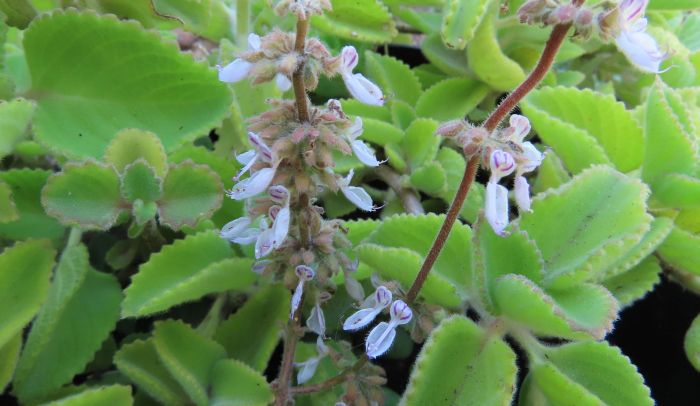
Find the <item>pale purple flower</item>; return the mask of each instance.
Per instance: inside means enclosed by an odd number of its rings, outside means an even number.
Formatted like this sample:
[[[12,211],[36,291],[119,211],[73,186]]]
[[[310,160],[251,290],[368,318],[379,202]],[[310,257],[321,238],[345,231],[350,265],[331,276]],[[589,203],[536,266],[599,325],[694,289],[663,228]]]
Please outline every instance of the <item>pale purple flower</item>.
[[[297,377],[297,384],[303,384],[309,381],[314,375],[316,370],[319,363],[329,352],[328,348],[323,341],[322,337],[318,335],[316,344],[317,356],[311,358],[306,361],[299,363],[294,364],[299,370]]]
[[[218,66],[218,76],[219,80],[228,83],[233,83],[238,82],[246,78],[249,74],[254,64],[241,58],[237,58],[223,68]],[[278,88],[282,91],[286,91],[290,89],[292,84],[288,77],[280,72],[275,75],[275,82]],[[248,51],[252,51],[255,52],[260,51],[262,42],[260,36],[251,32],[248,37]]]
[[[393,293],[383,286],[379,286],[374,293],[365,299],[362,308],[347,318],[343,325],[343,329],[347,331],[357,330],[367,325],[373,321],[379,313],[391,303]]]
[[[347,176],[338,180],[338,184],[344,196],[361,210],[370,212],[376,210],[376,208],[373,204],[371,197],[362,187],[350,186],[350,183],[354,174],[354,170],[350,170]]]
[[[359,57],[355,48],[351,46],[345,46],[341,52],[341,58],[340,73],[345,84],[348,90],[353,97],[364,104],[383,106],[384,98],[383,94],[380,88],[370,81],[361,74],[352,72],[358,63]]]
[[[256,240],[260,233],[260,229],[249,226],[252,224],[250,219],[246,217],[241,217],[228,223],[223,226],[220,232],[220,236],[225,239],[237,244],[244,245],[250,244]]]
[[[527,136],[531,129],[531,125],[528,119],[521,115],[516,114],[512,114],[509,120],[510,128],[514,129],[513,130],[512,140],[516,142],[522,142],[525,137]]]
[[[618,47],[627,57],[632,63],[642,70],[653,73],[660,73],[664,71],[660,69],[660,64],[668,57],[667,53],[661,51],[655,39],[646,32],[647,24],[647,19],[643,17],[649,0],[623,0],[619,6],[619,12],[617,16],[616,27],[615,41]]]
[[[389,323],[382,322],[373,328],[369,334],[366,341],[366,352],[369,358],[375,358],[385,353],[391,347],[396,335],[396,328],[400,325],[406,324],[410,322],[412,318],[412,311],[406,303],[400,300],[397,300],[392,303],[390,310],[391,319]]]
[[[257,171],[248,178],[236,183],[231,190],[226,192],[229,198],[236,200],[243,200],[257,195],[262,193],[267,189],[275,175],[276,167],[264,168]]]
[[[516,166],[514,158],[510,153],[497,149],[491,153],[489,160],[489,164],[491,175],[489,182],[497,183],[501,178],[509,175],[515,170]]]
[[[531,206],[531,202],[529,190],[529,185],[526,178],[522,176],[516,176],[514,182],[514,193],[516,202],[520,210],[528,212],[531,211],[530,204]]]
[[[301,302],[302,295],[305,282],[312,280],[315,276],[315,271],[311,267],[304,265],[299,265],[295,268],[295,272],[299,280],[299,281],[293,294],[291,300],[290,319],[292,319],[298,307]]]
[[[372,148],[362,141],[357,139],[363,133],[363,124],[360,117],[356,117],[355,121],[353,124],[348,130],[346,134],[347,138],[356,157],[364,164],[371,167],[376,167],[386,161],[378,161]]]
[[[253,145],[253,149],[245,152],[236,156],[236,160],[244,166],[233,179],[237,182],[242,175],[246,173],[258,160],[268,163],[272,161],[272,151],[263,141],[258,135],[249,131],[248,136],[249,141]]]
[[[326,325],[324,313],[320,305],[319,300],[312,309],[308,319],[306,321],[306,326],[312,331],[321,337],[325,336]]]
[[[508,191],[505,187],[494,182],[488,182],[486,186],[485,201],[485,216],[487,220],[496,234],[502,236],[506,235],[504,230],[508,224]]]

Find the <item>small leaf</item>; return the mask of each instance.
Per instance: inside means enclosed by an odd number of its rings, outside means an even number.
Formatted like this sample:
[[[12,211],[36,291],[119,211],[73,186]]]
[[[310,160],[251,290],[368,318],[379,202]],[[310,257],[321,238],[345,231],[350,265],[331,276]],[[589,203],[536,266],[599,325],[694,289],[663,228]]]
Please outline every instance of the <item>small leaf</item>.
[[[63,253],[52,282],[47,299],[33,324],[17,367],[13,389],[23,403],[49,394],[64,384],[70,382],[74,375],[83,370],[115,326],[119,315],[119,304],[121,300],[121,289],[113,276],[90,269],[87,250],[83,245],[68,246]]]
[[[515,391],[517,370],[515,354],[507,344],[497,336],[488,334],[468,319],[458,316],[453,316],[441,322],[424,345],[418,357],[407,388],[400,404],[404,406],[441,405],[472,405],[477,406],[510,404]]]
[[[139,340],[124,345],[114,356],[114,362],[118,370],[136,384],[140,390],[145,391],[149,396],[165,405],[185,405],[187,396],[176,381],[162,364],[155,349],[153,337],[147,340]]]
[[[121,195],[126,199],[132,202],[140,199],[145,202],[152,202],[160,198],[162,191],[162,183],[151,166],[141,158],[138,160],[128,165],[124,168],[124,172],[121,178]]]
[[[411,185],[422,192],[432,195],[441,195],[445,192],[447,176],[444,169],[442,167],[438,162],[433,161],[415,169],[410,176]]]
[[[55,252],[46,240],[33,240],[25,242],[18,242],[13,246],[4,250],[0,256],[0,321],[0,347],[4,346],[28,324],[37,312],[47,296]]]
[[[416,168],[433,161],[438,150],[441,141],[440,137],[435,134],[438,124],[436,121],[428,119],[417,119],[411,123],[406,132],[401,144],[405,152],[408,164],[413,168]]]
[[[63,171],[50,176],[42,191],[41,201],[47,213],[59,219],[63,224],[79,227],[83,229],[109,229],[116,221],[124,206],[120,195],[119,178],[113,168],[101,164],[95,161],[89,161],[82,164],[69,164],[64,167]]]
[[[122,317],[139,317],[163,311],[175,305],[198,299],[206,294],[247,287],[254,281],[255,274],[250,271],[251,260],[231,257],[232,251],[227,241],[221,238],[213,231],[207,231],[178,240],[171,245],[165,246],[160,252],[152,254],[148,261],[139,267],[139,272],[132,277],[132,283],[125,291],[125,296],[122,306]]]
[[[263,287],[257,292],[235,313],[225,321],[220,324],[214,336],[215,340],[222,344],[226,349],[230,357],[240,360],[256,370],[260,372],[264,371],[280,339],[283,323],[288,319],[289,313],[291,296],[289,290],[278,284],[274,284]]]
[[[144,160],[155,172],[158,177],[163,177],[167,172],[167,157],[165,151],[161,142],[155,134],[151,132],[137,129],[125,129],[118,132],[109,144],[106,149],[104,158],[106,162],[112,164],[119,173],[124,172],[127,166],[135,162],[140,159]]]
[[[0,180],[0,223],[5,223],[18,220],[19,218],[19,213],[15,204],[14,200],[12,196],[12,190],[10,186],[4,181]]]
[[[45,404],[47,406],[86,406],[99,405],[122,406],[132,406],[134,401],[131,394],[131,387],[123,385],[112,385],[108,386],[90,387],[80,392]]]
[[[207,389],[212,377],[212,369],[216,362],[226,357],[226,352],[222,346],[215,342],[201,336],[185,323],[173,320],[168,320],[155,323],[154,330],[154,344],[158,355],[161,361],[171,374],[180,384],[193,402],[198,405],[208,405]]]
[[[650,256],[629,270],[606,279],[602,281],[603,285],[611,292],[622,306],[628,306],[645,295],[653,289],[655,285],[659,283],[661,270],[658,259],[652,256]]]
[[[698,315],[691,324],[685,336],[684,343],[684,349],[689,361],[696,370],[700,371],[700,315]]]
[[[17,99],[10,101],[0,100],[0,159],[12,153],[16,144],[22,140],[27,135],[29,126],[35,109],[35,103],[31,101],[23,99]],[[2,2],[8,0],[0,0],[0,10],[2,7]]]
[[[215,364],[212,373],[212,397],[210,405],[217,406],[263,406],[271,403],[274,397],[272,392],[264,376],[239,361],[226,359],[222,360]]]
[[[438,33],[426,36],[421,45],[421,50],[430,63],[446,74],[453,76],[463,76],[472,74],[469,70],[465,53],[445,47]]]
[[[333,11],[327,11],[319,16],[315,15],[311,19],[312,26],[323,32],[345,39],[376,43],[388,43],[398,34],[397,29],[390,13],[382,3],[376,0],[333,0]]]
[[[409,66],[393,57],[386,55],[381,55],[367,50],[364,55],[366,60],[365,64],[367,72],[370,78],[383,90],[384,94],[388,96],[389,100],[400,100],[414,106],[421,93],[421,86],[419,81]]]
[[[486,13],[491,0],[449,0],[443,10],[443,17],[441,29],[442,40],[449,48],[464,49],[473,37],[479,24]]]
[[[363,127],[364,129],[361,137],[362,139],[379,145],[384,146],[389,143],[396,143],[401,141],[404,136],[403,131],[390,123],[370,118],[363,118]]]
[[[36,17],[37,13],[32,4],[27,0],[0,0],[0,10],[7,18],[7,24],[22,29],[26,28],[32,20]]]
[[[416,119],[416,114],[412,106],[407,103],[400,100],[394,100],[391,104],[391,109],[392,121],[395,125],[404,130]]]
[[[16,335],[0,346],[0,391],[4,392],[7,385],[11,382],[17,361],[18,361],[19,356],[22,345],[22,335],[20,331]]]
[[[485,98],[489,91],[488,87],[481,83],[472,79],[466,78],[450,78],[441,81],[428,89],[421,95],[416,104],[416,114],[420,117],[428,117],[440,121],[445,121],[453,119],[463,118],[469,113]]]
[[[94,13],[79,13],[69,10],[44,15],[34,21],[24,34],[24,47],[32,84],[31,95],[37,99],[38,105],[34,121],[36,139],[52,149],[74,157],[101,157],[117,132],[124,128],[138,128],[156,133],[167,151],[171,151],[183,143],[207,132],[227,114],[231,99],[227,86],[218,80],[215,71],[203,64],[195,63],[191,56],[181,52],[174,42],[166,43],[155,33],[143,30],[138,24],[118,21],[114,16],[99,16]],[[91,63],[81,63],[87,57]]]
[[[671,267],[678,270],[692,273],[696,275],[700,275],[700,236],[691,233],[675,225],[668,236],[658,249],[658,253],[663,261]]]
[[[169,226],[176,231],[185,225],[194,227],[199,220],[210,217],[221,205],[223,197],[223,186],[218,175],[206,166],[195,164],[191,161],[186,161],[180,164],[171,166],[163,182],[163,196],[158,202],[160,223]]]

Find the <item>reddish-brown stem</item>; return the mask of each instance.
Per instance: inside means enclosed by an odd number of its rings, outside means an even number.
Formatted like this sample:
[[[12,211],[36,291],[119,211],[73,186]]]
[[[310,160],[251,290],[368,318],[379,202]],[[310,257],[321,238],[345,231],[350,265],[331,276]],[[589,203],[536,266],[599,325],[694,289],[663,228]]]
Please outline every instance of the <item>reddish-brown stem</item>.
[[[283,406],[287,404],[288,398],[290,391],[290,384],[296,347],[299,337],[298,333],[300,328],[301,308],[303,303],[300,303],[292,319],[288,324],[281,365],[279,374],[276,383],[275,406]]]
[[[317,384],[301,386],[290,389],[290,393],[297,394],[312,393],[322,391],[330,388],[334,386],[353,379],[355,375],[368,360],[367,356],[363,354],[355,363],[352,367],[335,376]]]
[[[302,20],[298,19],[296,26],[295,50],[299,55],[299,62],[296,70],[293,74],[292,80],[296,103],[298,116],[298,120],[301,122],[309,122],[309,111],[307,102],[307,98],[304,80],[305,58],[305,44],[309,26],[309,19]]]

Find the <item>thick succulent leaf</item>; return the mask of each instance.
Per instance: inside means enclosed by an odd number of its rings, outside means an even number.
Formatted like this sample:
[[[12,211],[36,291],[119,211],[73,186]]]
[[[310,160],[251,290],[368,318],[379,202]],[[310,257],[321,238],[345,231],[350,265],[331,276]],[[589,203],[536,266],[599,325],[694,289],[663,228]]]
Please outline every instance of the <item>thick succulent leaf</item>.
[[[411,172],[409,179],[412,187],[430,195],[441,196],[446,192],[446,187],[447,175],[445,171],[442,167],[439,162],[432,161],[422,166],[417,168]]]
[[[263,406],[272,402],[274,396],[264,376],[240,361],[226,359],[220,361],[215,364],[212,372],[212,391],[211,400],[209,404],[213,406]]]
[[[458,49],[464,49],[473,37],[480,22],[488,10],[490,0],[448,0],[446,5],[443,8],[443,16],[441,30],[442,40],[448,47]]]
[[[186,404],[187,396],[177,382],[163,365],[160,360],[156,351],[153,338],[146,340],[138,340],[124,345],[114,356],[114,362],[118,370],[133,382],[141,390],[145,391],[148,395],[162,404],[178,406]]]
[[[616,347],[611,346],[605,342],[584,341],[555,347],[548,347],[546,351],[547,362],[536,366],[533,372],[534,382],[550,402],[555,405],[570,404],[572,399],[581,399],[580,404],[603,404],[613,406],[638,405],[654,405],[649,389],[644,383],[643,378],[629,359]]]
[[[220,360],[226,358],[226,351],[221,345],[200,335],[188,325],[180,321],[166,320],[155,324],[153,336],[156,351],[161,361],[173,377],[177,380],[193,402],[199,406],[208,404],[208,387],[211,381],[213,366]]]
[[[10,382],[12,380],[15,367],[18,360],[22,344],[22,335],[19,331],[15,336],[11,338],[6,342],[0,346],[0,391],[4,391],[6,387]]]
[[[465,317],[453,316],[443,321],[432,333],[419,354],[406,391],[400,403],[401,406],[437,405],[463,406],[504,405],[510,404],[514,392],[517,372],[515,353],[498,335],[490,335]]]
[[[540,138],[549,143],[558,151],[567,152],[567,158],[573,151],[578,142],[592,138],[618,170],[626,172],[636,169],[641,165],[643,152],[643,133],[630,111],[626,110],[623,104],[610,95],[595,92],[588,89],[578,89],[570,87],[548,87],[530,93],[522,105],[523,111],[530,119]],[[566,131],[567,135],[561,135],[562,131]],[[582,164],[574,164],[575,168]],[[601,162],[596,160],[589,163]]]
[[[401,145],[405,153],[406,160],[411,168],[417,168],[434,160],[441,142],[441,137],[434,135],[439,123],[434,120],[428,119],[415,119],[407,129]]]
[[[649,229],[652,217],[646,213],[645,201],[648,194],[647,188],[639,181],[626,176],[609,167],[599,166],[584,171],[565,185],[536,196],[533,200],[531,213],[523,213],[519,221],[519,226],[534,240],[541,251],[545,262],[545,275],[544,284],[555,287],[570,286],[578,281],[593,278],[601,270],[594,265],[606,262],[600,259],[616,253],[614,249],[611,254],[607,250],[609,245],[624,238],[639,240]],[[599,257],[594,261],[590,260],[591,256]]]
[[[423,89],[425,90],[445,79],[446,77],[445,73],[438,69],[435,65],[428,63],[422,64],[412,68],[412,69],[420,81]]]
[[[443,43],[438,32],[426,37],[421,44],[421,50],[430,63],[446,74],[453,76],[464,76],[470,74],[465,53],[460,51],[449,49]]]
[[[162,194],[162,181],[156,174],[153,168],[144,159],[139,160],[125,167],[124,172],[120,178],[121,185],[120,186],[121,195],[127,200],[133,202],[139,199],[144,202],[153,202],[159,199]]]
[[[346,237],[353,245],[357,245],[366,240],[371,234],[381,223],[381,222],[377,220],[367,219],[356,219],[358,220],[347,221],[343,224],[348,231]]]
[[[0,10],[7,19],[7,24],[24,30],[36,16],[37,12],[29,0],[0,0]]]
[[[13,169],[5,171],[0,171],[0,182],[8,186],[11,192],[12,203],[17,210],[18,218],[12,221],[0,222],[0,236],[12,240],[23,240],[29,238],[48,238],[54,240],[60,238],[64,233],[65,228],[54,218],[46,214],[41,204],[41,192],[51,172],[37,169]]]
[[[696,370],[700,371],[700,315],[698,315],[691,324],[685,336],[684,343],[684,349],[690,362]]]
[[[645,108],[645,151],[642,169],[642,179],[651,184],[668,174],[675,173],[693,175],[696,168],[698,141],[688,130],[690,125],[687,119],[687,114],[685,105],[678,94],[664,85],[661,81],[657,80],[650,90]]]
[[[236,313],[220,324],[213,338],[225,347],[229,356],[245,363],[259,372],[264,371],[280,338],[283,324],[289,316],[291,295],[287,289],[277,284],[263,287],[248,300]]]
[[[41,192],[41,201],[47,213],[58,219],[62,224],[76,226],[82,229],[109,229],[116,221],[120,213],[126,206],[121,197],[119,177],[113,168],[94,161],[88,161],[81,164],[69,164],[64,167],[62,172],[51,175]]]
[[[608,278],[601,282],[615,297],[622,306],[627,306],[644,296],[653,289],[655,285],[659,283],[661,270],[658,259],[652,256],[649,256],[637,265],[627,271]]]
[[[35,103],[31,101],[22,99],[16,99],[11,101],[0,100],[0,159],[13,152],[15,145],[19,142],[24,139],[28,131],[29,125],[35,109]],[[1,5],[3,0],[0,0]]]
[[[35,21],[24,34],[24,47],[32,81],[31,95],[39,101],[34,123],[37,140],[49,147],[69,156],[100,157],[115,134],[123,128],[139,128],[157,133],[167,151],[171,151],[181,144],[209,130],[227,114],[231,97],[226,85],[218,81],[214,70],[193,61],[191,56],[180,52],[174,44],[165,44],[154,32],[146,32],[133,22],[120,22],[114,17],[67,11],[42,16]]]
[[[502,50],[497,38],[496,23],[498,16],[498,2],[492,2],[489,10],[483,18],[467,48],[467,58],[469,66],[476,76],[495,90],[508,91],[513,89],[525,79],[525,73],[518,63],[508,57]]]
[[[416,119],[416,114],[412,105],[400,100],[394,100],[391,105],[391,113],[392,121],[395,125],[404,130]],[[419,91],[422,93],[422,90]]]
[[[440,121],[445,121],[453,119],[463,118],[470,112],[485,98],[490,89],[482,83],[469,78],[450,78],[441,81],[428,89],[421,95],[416,104],[416,114],[420,117],[428,117]]]
[[[99,405],[122,406],[131,406],[134,402],[131,392],[131,387],[124,385],[113,385],[109,386],[89,387],[87,389],[60,399],[45,403],[45,406],[86,406]]]
[[[54,263],[55,252],[46,240],[33,240],[25,242],[18,242],[13,246],[4,250],[0,256],[0,321],[0,347],[4,346],[17,335],[34,316],[46,298],[49,288],[49,281]]]
[[[311,17],[311,23],[314,28],[337,37],[351,40],[378,43],[389,43],[398,33],[391,15],[386,7],[379,0],[333,0],[333,11],[326,11],[321,15]]]
[[[223,199],[223,185],[218,175],[207,166],[196,164],[190,160],[183,163],[171,166],[163,182],[163,196],[158,202],[158,208],[159,222],[175,230],[179,229],[186,225],[195,226],[200,220],[208,218],[220,207]]]
[[[400,100],[405,102],[412,106],[415,104],[421,94],[421,85],[419,80],[409,66],[393,57],[385,55],[380,55],[370,51],[365,51],[365,65],[368,76],[380,87],[389,100]]]
[[[696,275],[700,275],[700,236],[691,233],[675,225],[671,232],[658,249],[658,254],[665,263],[671,267],[678,270],[692,273]]]
[[[447,186],[446,191],[439,196],[450,205],[455,196],[459,185],[465,172],[466,162],[462,154],[450,148],[442,147],[438,153],[437,160],[441,165],[445,171],[447,176]],[[460,214],[463,218],[472,223],[476,221],[477,214],[484,206],[484,186],[478,183],[473,183],[468,193],[465,201],[461,209]]]
[[[167,157],[163,146],[159,138],[152,132],[136,129],[125,129],[118,132],[108,145],[105,152],[104,159],[106,162],[112,164],[119,173],[123,172],[127,165],[131,164],[139,159],[143,159],[149,166],[153,168],[157,176],[162,177],[167,173],[168,168]]]
[[[48,297],[33,324],[18,364],[13,386],[13,390],[24,403],[49,394],[64,384],[70,382],[74,375],[82,371],[114,328],[119,317],[119,304],[121,300],[121,289],[116,279],[111,275],[98,272],[90,268],[87,250],[82,244],[70,246],[64,250],[50,287]]]
[[[389,143],[396,143],[401,141],[404,137],[404,133],[402,130],[388,122],[381,121],[373,118],[363,118],[363,128],[362,139],[376,144],[384,146]]]
[[[206,294],[225,291],[231,289],[242,289],[253,283],[255,275],[250,271],[251,261],[243,258],[231,258],[232,252],[229,242],[223,239],[215,231],[205,231],[176,241],[150,256],[149,260],[139,267],[139,272],[133,276],[131,284],[125,291],[125,298],[122,304],[122,317],[139,317],[163,311],[175,305],[198,299]]]
[[[554,151],[549,151],[545,156],[545,157],[538,169],[536,177],[532,186],[532,194],[537,194],[551,188],[555,188],[569,181],[571,178],[562,161]]]
[[[700,50],[700,15],[696,13],[686,16],[682,25],[676,29],[676,34],[678,38],[689,51],[694,52]]]
[[[667,208],[683,209],[686,208],[700,208],[700,179],[695,177],[683,174],[669,174],[654,183],[652,187],[654,192],[653,196],[655,204]]]
[[[407,215],[403,214],[387,218],[376,228],[369,241],[386,247],[407,248],[423,257],[427,254],[445,218],[443,215],[428,214],[424,215]],[[470,286],[472,271],[471,263],[472,253],[471,245],[472,233],[470,227],[459,223],[454,225],[430,274],[439,276],[452,284],[461,295],[465,295]],[[410,283],[403,286],[408,289]]]
[[[546,291],[553,299],[562,311],[573,330],[585,332],[597,339],[603,339],[607,333],[611,332],[613,328],[613,322],[618,318],[619,305],[616,299],[607,289],[600,285],[585,283],[569,289],[550,289]]]

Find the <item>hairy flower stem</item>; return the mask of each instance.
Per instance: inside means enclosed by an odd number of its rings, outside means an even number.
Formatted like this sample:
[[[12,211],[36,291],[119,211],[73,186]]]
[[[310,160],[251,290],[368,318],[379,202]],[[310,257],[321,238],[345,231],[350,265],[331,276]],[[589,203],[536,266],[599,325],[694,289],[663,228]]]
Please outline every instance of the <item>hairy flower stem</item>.
[[[297,309],[292,320],[288,323],[284,345],[282,360],[279,373],[276,384],[275,406],[283,406],[287,404],[290,388],[290,384],[293,367],[294,356],[299,336],[301,317],[301,311],[303,303],[303,296],[302,301]]]
[[[298,116],[298,120],[301,122],[309,122],[309,111],[307,102],[307,98],[304,80],[305,58],[305,46],[306,38],[309,26],[309,19],[302,20],[298,19],[296,26],[295,51],[300,55],[300,61],[296,70],[293,74],[292,80],[296,103]]]
[[[555,25],[551,33],[544,50],[536,66],[524,81],[492,112],[482,126],[490,132],[495,130],[508,113],[543,79],[553,64],[556,54],[564,40],[571,24]],[[479,155],[474,155],[469,160],[466,166],[464,174],[452,203],[448,210],[447,215],[406,297],[406,303],[411,304],[416,298],[427,277],[442,249],[456,220],[473,181],[478,167]],[[574,4],[580,5],[583,1],[575,1]]]

